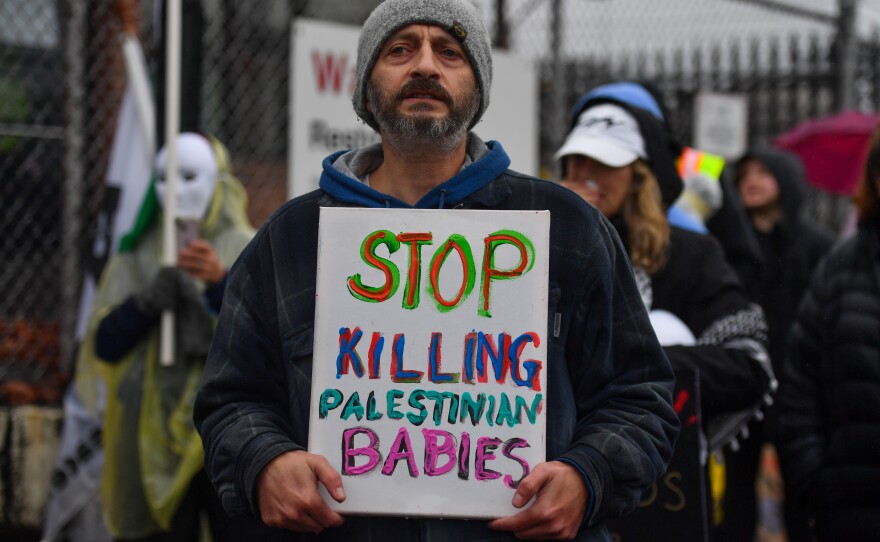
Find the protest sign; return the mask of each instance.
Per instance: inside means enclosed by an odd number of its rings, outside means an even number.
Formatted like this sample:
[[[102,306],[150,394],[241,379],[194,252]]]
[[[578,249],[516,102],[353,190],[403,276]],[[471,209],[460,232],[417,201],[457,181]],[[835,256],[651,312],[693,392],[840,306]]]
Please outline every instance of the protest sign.
[[[323,495],[335,510],[346,513],[475,518],[501,517],[518,511],[510,504],[518,484],[545,456],[547,305],[550,218],[548,211],[502,211],[321,208],[310,419],[309,451],[323,455],[342,475],[347,498],[342,505]]]

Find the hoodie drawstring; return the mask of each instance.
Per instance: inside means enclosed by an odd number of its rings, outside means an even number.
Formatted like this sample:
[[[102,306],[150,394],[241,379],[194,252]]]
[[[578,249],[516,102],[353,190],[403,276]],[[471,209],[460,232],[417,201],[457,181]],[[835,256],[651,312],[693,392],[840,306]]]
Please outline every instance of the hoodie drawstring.
[[[445,198],[447,191],[445,188],[440,190],[439,195],[439,201],[438,208],[443,210],[445,202]]]

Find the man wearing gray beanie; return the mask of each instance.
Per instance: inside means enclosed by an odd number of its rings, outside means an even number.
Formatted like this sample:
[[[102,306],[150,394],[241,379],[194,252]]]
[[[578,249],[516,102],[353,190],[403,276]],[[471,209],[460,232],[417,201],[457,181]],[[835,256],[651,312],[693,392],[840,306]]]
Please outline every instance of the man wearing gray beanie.
[[[469,4],[439,0],[403,0],[384,2],[375,9],[364,24],[359,40],[356,74],[356,86],[352,100],[356,114],[378,132],[379,128],[367,105],[367,91],[370,75],[383,45],[390,36],[400,29],[411,24],[429,24],[438,26],[456,37],[464,50],[475,76],[480,95],[479,108],[468,124],[469,129],[475,126],[489,105],[489,91],[492,80],[492,60],[489,34],[477,10]]]
[[[357,82],[352,101],[356,114],[380,134],[381,143],[334,153],[324,159],[319,189],[288,202],[266,222],[230,272],[216,335],[196,401],[194,417],[205,447],[206,469],[229,514],[249,514],[278,529],[277,540],[394,542],[504,540],[611,540],[602,520],[634,510],[645,493],[667,467],[679,425],[672,403],[673,373],[652,329],[621,242],[603,216],[567,188],[507,169],[511,161],[498,141],[483,141],[472,131],[487,108],[493,71],[489,34],[477,10],[465,0],[385,0],[364,23],[358,47]],[[548,322],[546,420],[546,462],[528,468],[510,498],[519,513],[489,521],[451,519],[447,517],[405,517],[390,509],[387,516],[341,516],[323,498],[345,501],[344,481],[334,460],[307,451],[315,301],[319,209],[327,206],[402,209],[545,210],[551,211]]]

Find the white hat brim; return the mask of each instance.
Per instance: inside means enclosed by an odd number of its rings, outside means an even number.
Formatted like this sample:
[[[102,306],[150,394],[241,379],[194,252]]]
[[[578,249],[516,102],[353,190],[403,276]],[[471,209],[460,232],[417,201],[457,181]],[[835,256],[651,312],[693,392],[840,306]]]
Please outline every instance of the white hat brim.
[[[607,138],[585,136],[580,134],[572,134],[564,143],[555,155],[556,159],[575,154],[585,155],[611,167],[624,167],[636,161],[639,156],[635,153],[608,142]]]

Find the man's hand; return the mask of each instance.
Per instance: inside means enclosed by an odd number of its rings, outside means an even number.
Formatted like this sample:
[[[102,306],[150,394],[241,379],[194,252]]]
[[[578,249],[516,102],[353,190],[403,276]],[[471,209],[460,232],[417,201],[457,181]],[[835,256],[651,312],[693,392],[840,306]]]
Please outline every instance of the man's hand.
[[[341,526],[345,519],[330,508],[322,498],[318,490],[318,483],[323,484],[331,496],[338,502],[345,501],[341,475],[333,469],[324,457],[304,451],[296,451],[282,454],[271,461],[260,473],[257,485],[258,504],[262,520],[268,526],[285,528],[295,532],[305,532],[318,533],[329,527]]]
[[[515,515],[497,519],[489,523],[489,527],[496,530],[512,532],[517,538],[543,540],[570,540],[575,537],[583,521],[590,495],[581,474],[571,465],[558,461],[551,461],[537,465],[533,471],[522,480],[513,498],[512,504],[520,509],[534,497],[535,501],[532,505]]]
[[[178,266],[194,277],[201,280],[209,285],[217,284],[223,280],[226,272],[213,246],[207,241],[200,239],[195,239],[188,245],[180,250],[178,254]]]

